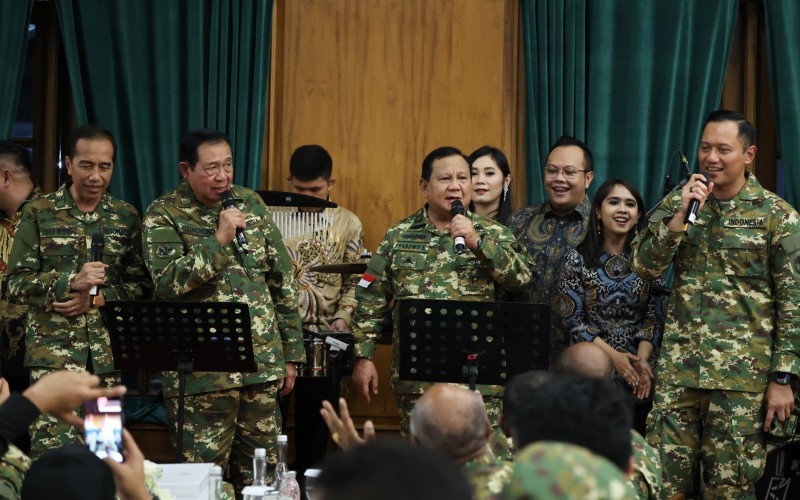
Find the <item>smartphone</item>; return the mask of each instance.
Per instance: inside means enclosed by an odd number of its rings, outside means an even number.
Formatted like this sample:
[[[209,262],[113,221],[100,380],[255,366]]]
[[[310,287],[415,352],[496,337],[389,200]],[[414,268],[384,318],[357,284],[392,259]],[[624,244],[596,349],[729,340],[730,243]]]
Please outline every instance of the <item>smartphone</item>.
[[[775,438],[786,439],[793,437],[796,434],[798,419],[797,415],[792,414],[782,424],[776,416],[773,419],[768,433]]]
[[[122,433],[123,426],[122,399],[101,397],[95,400],[91,400],[84,403],[84,415],[85,443],[94,454],[100,458],[110,457],[117,462],[123,462]]]

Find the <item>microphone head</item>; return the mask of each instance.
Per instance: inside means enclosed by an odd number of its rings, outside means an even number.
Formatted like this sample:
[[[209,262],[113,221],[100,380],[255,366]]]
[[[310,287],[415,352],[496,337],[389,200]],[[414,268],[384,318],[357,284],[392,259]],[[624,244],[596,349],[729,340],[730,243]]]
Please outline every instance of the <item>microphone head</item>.
[[[98,232],[93,234],[91,244],[92,251],[97,252],[102,252],[104,245],[104,238],[102,233]]]
[[[707,186],[708,184],[710,179],[709,178],[708,172],[704,171],[700,171],[699,174],[700,174],[704,177],[704,181]]]
[[[458,199],[452,201],[451,208],[451,215],[455,216],[456,215],[464,215],[465,211],[465,209],[462,201]]]
[[[220,194],[220,198],[221,204],[223,209],[231,208],[236,206],[236,203],[231,191],[227,190]]]

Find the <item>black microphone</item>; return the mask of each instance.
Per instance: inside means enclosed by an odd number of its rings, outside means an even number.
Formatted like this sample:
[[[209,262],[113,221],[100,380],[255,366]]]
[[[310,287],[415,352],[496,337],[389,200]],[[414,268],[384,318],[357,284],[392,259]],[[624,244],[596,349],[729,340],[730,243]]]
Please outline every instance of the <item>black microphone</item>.
[[[93,262],[101,262],[104,248],[104,238],[102,232],[98,232],[92,235],[91,249]],[[93,308],[95,298],[99,293],[97,284],[90,289],[89,306]]]
[[[696,220],[700,204],[699,200],[692,198],[689,204],[687,213],[684,222],[685,229],[687,229],[689,224],[694,224]],[[704,184],[708,185],[708,177],[706,172],[700,172],[702,175]]]
[[[465,211],[463,203],[461,200],[454,200],[451,205],[451,216],[460,215],[464,215]],[[458,236],[454,238],[454,244],[457,256],[458,255],[462,254],[466,246],[464,236]]]
[[[220,198],[222,207],[224,209],[236,208],[236,203],[230,190],[226,190],[220,194]],[[236,238],[240,246],[245,253],[249,253],[249,248],[247,240],[243,230],[237,226],[236,231]]]

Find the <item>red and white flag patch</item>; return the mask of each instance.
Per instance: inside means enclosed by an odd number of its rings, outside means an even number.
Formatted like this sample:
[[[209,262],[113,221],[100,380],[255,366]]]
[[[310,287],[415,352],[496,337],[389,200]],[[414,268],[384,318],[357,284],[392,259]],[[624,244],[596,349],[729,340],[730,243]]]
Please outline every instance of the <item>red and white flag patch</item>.
[[[364,288],[368,288],[373,281],[375,280],[375,276],[372,275],[367,272],[365,272],[358,284],[358,286],[360,286]]]

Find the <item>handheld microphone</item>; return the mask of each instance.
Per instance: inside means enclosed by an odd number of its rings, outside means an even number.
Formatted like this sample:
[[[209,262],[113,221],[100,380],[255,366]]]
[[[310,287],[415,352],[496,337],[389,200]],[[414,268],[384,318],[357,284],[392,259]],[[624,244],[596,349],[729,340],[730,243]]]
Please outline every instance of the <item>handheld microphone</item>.
[[[451,215],[464,215],[465,211],[463,203],[461,200],[454,200],[451,205]],[[464,237],[460,236],[454,237],[454,244],[457,255],[461,255],[463,252],[466,246]]]
[[[104,248],[104,238],[102,232],[98,232],[92,235],[91,249],[93,262],[101,262]],[[93,308],[95,297],[99,294],[98,286],[96,285],[90,289],[89,306]]]
[[[689,224],[694,224],[697,217],[697,213],[699,209],[700,203],[697,199],[692,199],[689,204],[687,213],[684,222],[684,226],[687,230]],[[706,172],[700,172],[703,176],[703,180],[704,184],[708,185],[708,176]]]
[[[236,203],[230,190],[226,190],[220,194],[220,198],[222,207],[224,209],[236,208]],[[247,240],[245,235],[243,229],[236,227],[236,238],[240,246],[245,253],[249,253],[249,248]]]

